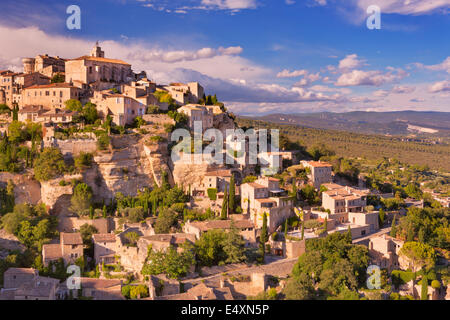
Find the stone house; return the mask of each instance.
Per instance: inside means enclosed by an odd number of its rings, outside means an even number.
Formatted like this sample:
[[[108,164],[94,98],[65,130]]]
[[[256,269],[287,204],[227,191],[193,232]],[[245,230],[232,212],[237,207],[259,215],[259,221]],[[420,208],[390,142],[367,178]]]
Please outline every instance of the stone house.
[[[168,86],[164,86],[164,89],[168,91],[172,97],[179,105],[183,105],[189,103],[198,103],[198,100],[202,98],[204,94],[204,90],[202,86],[197,82],[191,82],[186,84],[182,83],[172,83]]]
[[[107,264],[113,264],[116,262],[116,258],[115,258],[117,250],[116,237],[113,233],[108,233],[104,234],[95,234],[92,236],[94,247],[94,258],[97,265],[102,263]]]
[[[231,229],[232,224],[232,220],[211,220],[209,221],[195,221],[193,222],[189,221],[184,224],[183,231],[187,234],[194,234],[197,240],[199,239],[203,233],[212,230],[216,229],[227,230]],[[245,219],[243,220],[233,220],[234,227],[240,230],[240,234],[246,242],[246,246],[251,246],[256,244],[257,238],[257,231],[253,222],[249,220]]]
[[[36,85],[23,89],[22,94],[22,106],[33,105],[41,105],[45,108],[51,109],[54,108],[60,108],[65,109],[65,101],[72,99],[81,99],[82,90],[70,84],[66,83],[52,83],[54,84],[40,85]]]
[[[0,299],[15,300],[55,300],[60,281],[57,279],[45,277],[41,277],[36,269],[28,268],[10,268],[4,272],[4,287],[0,293]]]
[[[138,116],[143,116],[146,112],[147,105],[131,97],[121,94],[111,92],[107,90],[102,91],[95,91],[94,96],[90,101],[96,105],[99,112],[99,116],[105,119],[109,114],[112,118],[113,123],[123,126],[127,124],[132,124],[134,119]]]
[[[189,104],[181,107],[177,110],[180,113],[182,113],[188,116],[188,125],[189,129],[194,130],[194,125],[200,125],[201,123],[202,132],[204,132],[208,129],[213,128],[214,114],[213,110],[202,105]]]
[[[385,234],[380,236],[371,238],[369,241],[369,255],[371,259],[371,263],[377,265],[381,268],[386,268],[390,273],[393,270],[400,268],[399,259],[398,253],[405,241],[397,240]]]
[[[331,214],[345,213],[356,212],[363,212],[367,204],[367,197],[369,194],[369,190],[358,189],[346,186],[342,186],[332,183],[328,184],[322,184],[327,190],[322,193],[322,207],[330,211]]]
[[[262,228],[264,212],[267,216],[267,221],[268,229],[270,233],[274,232],[286,219],[294,215],[293,208],[293,200],[287,196],[287,191],[280,188],[278,179],[267,177],[262,177],[255,181],[255,182],[242,184],[240,187],[241,201],[241,208],[243,209],[243,213],[248,214],[257,228]]]
[[[110,279],[103,279],[80,277],[81,296],[86,297],[90,297],[94,300],[125,300],[121,293],[122,284],[122,280]],[[71,287],[76,285],[75,279],[68,278],[62,286],[64,294],[69,297],[71,290],[73,297],[78,297],[78,289],[68,289],[68,281],[72,280]]]
[[[60,244],[47,244],[43,245],[42,251],[43,259],[44,266],[48,266],[50,261],[58,261],[61,257],[66,265],[73,264],[78,258],[83,257],[83,242],[80,233],[68,233],[60,232]]]
[[[316,189],[320,189],[320,186],[325,183],[332,183],[332,169],[333,169],[332,165],[326,162],[318,161],[301,161],[301,163],[305,168],[309,168],[311,173],[307,176],[311,181]]]

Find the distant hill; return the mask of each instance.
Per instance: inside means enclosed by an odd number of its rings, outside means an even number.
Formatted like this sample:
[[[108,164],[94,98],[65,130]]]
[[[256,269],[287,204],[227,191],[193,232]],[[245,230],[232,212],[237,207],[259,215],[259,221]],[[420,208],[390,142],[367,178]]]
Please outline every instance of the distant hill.
[[[266,121],[281,124],[288,124],[314,128],[329,129],[369,134],[398,135],[406,136],[411,134],[420,135],[432,135],[446,137],[450,137],[450,112],[424,112],[410,111],[388,112],[368,112],[356,111],[358,112],[338,113],[323,112],[319,113],[291,114],[271,114],[258,117],[252,116],[253,117],[240,116],[243,118]]]

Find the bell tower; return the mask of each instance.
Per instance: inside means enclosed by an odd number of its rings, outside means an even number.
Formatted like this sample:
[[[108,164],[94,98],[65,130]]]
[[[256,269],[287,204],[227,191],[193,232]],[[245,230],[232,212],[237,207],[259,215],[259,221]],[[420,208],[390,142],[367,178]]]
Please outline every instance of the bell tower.
[[[102,51],[100,46],[99,45],[98,40],[95,45],[91,51],[90,55],[92,56],[90,57],[95,57],[104,58],[104,51]]]

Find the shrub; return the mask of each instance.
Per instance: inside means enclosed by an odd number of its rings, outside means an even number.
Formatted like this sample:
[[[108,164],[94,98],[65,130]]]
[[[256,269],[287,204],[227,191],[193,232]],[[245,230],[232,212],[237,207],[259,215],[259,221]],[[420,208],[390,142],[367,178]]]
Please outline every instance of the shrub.
[[[149,105],[147,108],[147,114],[156,114],[160,113],[160,109],[159,106],[155,105]]]
[[[99,134],[97,138],[97,145],[100,150],[107,150],[110,144],[110,139],[108,135],[109,134],[103,133],[101,134]]]
[[[211,188],[207,189],[207,192],[209,199],[213,201],[217,200],[217,189],[215,188]]]
[[[441,286],[440,282],[437,280],[433,280],[431,283],[432,288],[437,289],[439,289]]]

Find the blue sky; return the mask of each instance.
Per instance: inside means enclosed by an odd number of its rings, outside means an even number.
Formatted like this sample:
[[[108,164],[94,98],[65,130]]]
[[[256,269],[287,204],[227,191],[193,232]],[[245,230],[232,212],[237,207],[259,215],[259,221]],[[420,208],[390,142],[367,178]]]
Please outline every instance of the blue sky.
[[[450,0],[241,0],[126,0],[82,1],[48,0],[42,1],[20,0],[3,0],[0,4],[0,37],[7,45],[0,53],[0,68],[20,69],[20,58],[45,53],[71,58],[85,54],[97,39],[105,50],[108,57],[124,59],[132,64],[135,71],[146,70],[151,78],[161,83],[173,81],[200,81],[208,93],[216,93],[234,112],[242,114],[257,114],[275,112],[291,113],[325,111],[339,112],[357,110],[417,110],[450,111]],[[81,7],[82,30],[67,30],[66,25],[66,9],[71,3]],[[381,30],[370,30],[366,27],[367,7],[374,4],[381,8]]]

